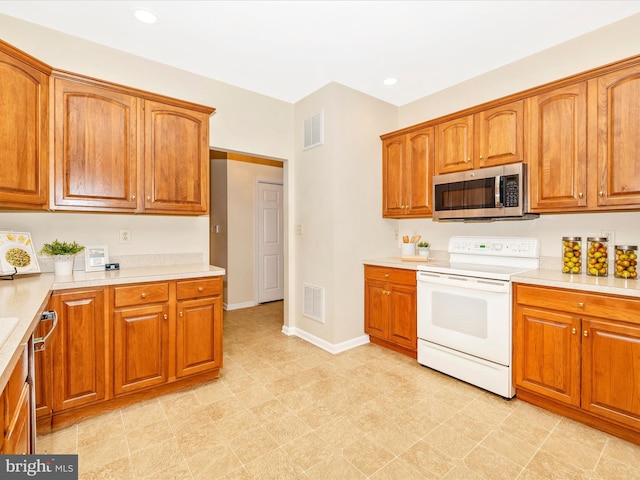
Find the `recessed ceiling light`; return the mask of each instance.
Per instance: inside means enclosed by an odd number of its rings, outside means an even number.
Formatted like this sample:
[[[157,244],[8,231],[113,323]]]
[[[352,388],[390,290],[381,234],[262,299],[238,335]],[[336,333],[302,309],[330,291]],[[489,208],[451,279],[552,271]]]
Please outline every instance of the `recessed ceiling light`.
[[[384,80],[383,83],[386,86],[390,86],[394,85],[399,81],[395,78],[388,78]]]
[[[139,21],[146,24],[155,24],[157,21],[157,16],[151,12],[147,10],[142,9],[138,9],[134,11],[135,18]]]

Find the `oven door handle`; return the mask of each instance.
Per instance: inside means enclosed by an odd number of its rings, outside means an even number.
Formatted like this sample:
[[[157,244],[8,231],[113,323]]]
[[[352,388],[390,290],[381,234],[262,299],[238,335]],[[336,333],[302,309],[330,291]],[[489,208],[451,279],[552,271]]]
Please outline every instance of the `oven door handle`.
[[[435,285],[452,286],[460,288],[501,293],[509,293],[509,282],[505,281],[462,276],[424,272],[419,272],[417,279],[418,282],[426,285]]]

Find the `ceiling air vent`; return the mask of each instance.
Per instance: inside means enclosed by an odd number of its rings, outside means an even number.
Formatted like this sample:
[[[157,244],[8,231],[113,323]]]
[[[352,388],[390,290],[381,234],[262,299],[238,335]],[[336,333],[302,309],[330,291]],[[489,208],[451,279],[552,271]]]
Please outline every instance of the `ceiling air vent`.
[[[324,324],[324,288],[315,286],[308,284],[303,284],[303,315]]]
[[[311,116],[304,120],[304,132],[303,151],[323,144],[323,111],[322,111]]]

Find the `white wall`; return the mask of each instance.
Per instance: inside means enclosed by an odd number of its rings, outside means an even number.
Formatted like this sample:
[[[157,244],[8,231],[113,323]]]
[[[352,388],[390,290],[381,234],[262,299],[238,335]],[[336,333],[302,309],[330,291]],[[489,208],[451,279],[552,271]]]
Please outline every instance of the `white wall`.
[[[295,118],[296,146],[293,202],[296,208],[290,223],[303,225],[303,235],[294,235],[290,249],[295,260],[294,284],[291,288],[298,301],[292,315],[295,323],[287,325],[328,343],[330,348],[363,335],[363,258],[383,256],[393,238],[394,222],[381,218],[382,192],[381,145],[379,135],[394,128],[396,123],[396,107],[335,83],[331,83],[296,104]],[[302,294],[303,282],[325,288],[325,324],[320,323],[302,315]],[[302,129],[304,118],[324,110],[324,145],[302,152]]]
[[[283,183],[283,168],[257,164],[241,161],[227,160],[227,205],[228,265],[227,278],[228,290],[224,301],[229,309],[245,306],[254,306],[257,302],[257,294],[254,281],[257,277],[256,264],[256,240],[257,236],[256,223],[256,198],[257,181],[262,180],[269,180]]]
[[[210,144],[216,148],[254,153],[275,158],[291,158],[293,149],[293,105],[226,84],[61,33],[4,15],[0,15],[0,38],[57,69],[70,71],[149,91],[215,107],[216,111],[210,122],[211,129]],[[126,255],[154,251],[163,252],[201,251],[206,262],[209,258],[208,237],[209,239],[208,217],[187,217],[134,215],[41,213],[12,213],[0,213],[0,226],[30,231],[37,248],[55,237],[72,239],[84,244],[108,244],[111,252]],[[132,245],[121,245],[116,241],[118,230],[124,226],[132,229]]]

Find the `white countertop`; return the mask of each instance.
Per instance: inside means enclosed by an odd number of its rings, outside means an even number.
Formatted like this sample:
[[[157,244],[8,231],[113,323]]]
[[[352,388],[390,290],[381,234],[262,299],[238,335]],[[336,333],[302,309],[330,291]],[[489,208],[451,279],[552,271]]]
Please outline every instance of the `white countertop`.
[[[180,264],[174,265],[129,268],[115,271],[95,272],[74,271],[73,276],[63,277],[56,276],[52,273],[17,276],[12,280],[0,280],[0,321],[5,317],[18,317],[18,323],[0,349],[0,392],[3,390],[22,350],[20,347],[26,343],[39,322],[41,312],[45,309],[51,292],[55,290],[145,282],[225,275],[225,270],[219,267],[200,264]]]

